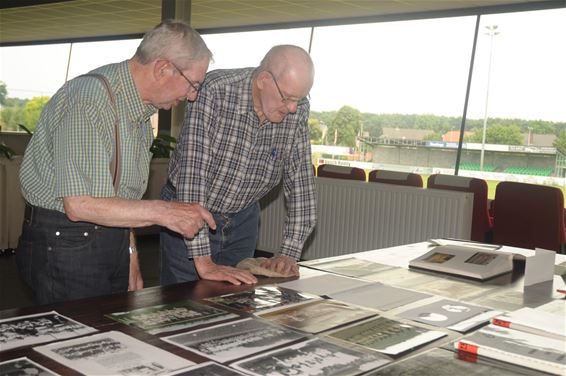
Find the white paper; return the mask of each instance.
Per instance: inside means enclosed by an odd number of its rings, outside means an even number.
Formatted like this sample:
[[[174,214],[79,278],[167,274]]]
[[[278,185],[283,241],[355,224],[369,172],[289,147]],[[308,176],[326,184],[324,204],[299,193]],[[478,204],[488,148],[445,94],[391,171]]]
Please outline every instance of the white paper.
[[[344,291],[357,287],[370,285],[371,283],[362,281],[362,280],[330,274],[324,274],[324,275],[303,279],[295,280],[279,284],[279,286],[295,290],[318,295],[327,295]]]
[[[527,257],[526,260],[524,282],[524,286],[530,286],[535,284],[553,280],[555,257],[556,252],[537,248],[536,247],[534,256]]]
[[[131,337],[123,333],[115,331],[112,331],[36,347],[34,350],[70,368],[87,375],[157,375],[169,372],[195,364],[195,363]]]

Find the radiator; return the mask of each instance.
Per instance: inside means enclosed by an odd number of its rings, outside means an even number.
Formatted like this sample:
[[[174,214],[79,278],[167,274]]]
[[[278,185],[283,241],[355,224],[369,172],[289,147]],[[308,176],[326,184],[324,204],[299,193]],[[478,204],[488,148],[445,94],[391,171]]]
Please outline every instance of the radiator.
[[[472,193],[438,190],[430,190],[412,187],[325,178],[316,178],[317,204],[317,226],[304,246],[302,258],[308,260],[394,246],[422,241],[432,238],[447,237],[465,239],[470,239],[473,197]],[[278,188],[261,200],[262,209],[261,214],[257,249],[270,252],[277,252],[281,242],[286,213],[282,189]]]

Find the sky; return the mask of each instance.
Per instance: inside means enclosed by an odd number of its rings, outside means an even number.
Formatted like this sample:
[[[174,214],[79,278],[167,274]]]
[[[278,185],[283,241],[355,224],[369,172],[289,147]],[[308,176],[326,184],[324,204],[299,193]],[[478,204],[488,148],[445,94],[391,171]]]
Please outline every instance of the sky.
[[[318,111],[337,110],[347,104],[364,112],[381,113],[428,114],[461,117],[463,110],[476,16],[326,27],[315,27],[311,52],[316,69],[315,83],[311,92],[311,109]],[[566,21],[566,9],[482,16],[467,117],[480,120],[483,116],[566,122]],[[52,95],[65,81],[70,44],[0,48],[0,80],[7,84],[8,96],[26,98],[42,95]],[[216,59],[209,69],[256,66],[270,46],[291,42],[308,50],[311,28],[224,34],[208,34],[202,35]],[[139,40],[81,43],[73,43],[68,75],[69,79],[102,65],[131,58]],[[490,37],[484,34],[488,25],[497,25],[500,33],[493,38],[491,67],[489,63]],[[488,71],[491,72],[488,91]]]

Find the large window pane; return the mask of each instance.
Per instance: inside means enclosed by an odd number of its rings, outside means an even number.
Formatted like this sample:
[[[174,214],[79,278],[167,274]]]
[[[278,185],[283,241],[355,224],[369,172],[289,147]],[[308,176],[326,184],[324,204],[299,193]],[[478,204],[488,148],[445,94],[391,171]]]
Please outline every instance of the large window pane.
[[[468,119],[466,123],[467,136],[460,168],[460,175],[483,177],[490,182],[490,199],[494,197],[497,182],[507,180],[563,186],[565,181],[554,177],[564,177],[563,155],[566,150],[555,150],[555,142],[566,138],[563,133],[566,129],[566,95],[564,89],[566,85],[566,22],[566,9],[501,14],[482,16],[470,97]],[[486,132],[485,143],[482,142],[484,125]]]
[[[456,159],[456,148],[437,147],[444,145],[442,138],[446,132],[460,130],[476,17],[448,18],[315,28],[312,51],[317,71],[315,85],[312,91],[312,117],[317,119],[326,137],[321,137],[320,143],[353,148],[357,153],[340,156],[350,160],[349,164],[371,169],[388,169],[419,172],[425,175],[442,168],[453,171]],[[327,162],[338,157],[329,149],[314,147],[321,152],[316,156]],[[352,134],[362,135],[365,142],[356,141]]]

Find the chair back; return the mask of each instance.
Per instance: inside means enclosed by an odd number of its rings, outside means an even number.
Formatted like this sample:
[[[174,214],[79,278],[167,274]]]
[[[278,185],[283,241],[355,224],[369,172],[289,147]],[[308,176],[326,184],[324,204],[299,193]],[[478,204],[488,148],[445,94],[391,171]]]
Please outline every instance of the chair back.
[[[332,178],[353,180],[366,181],[366,175],[364,170],[360,168],[354,167],[331,165],[327,164],[323,164],[318,166],[317,171],[317,176],[320,177]]]
[[[494,243],[532,249],[537,248],[542,248],[559,252],[561,245],[565,240],[564,217],[564,199],[562,191],[555,187],[515,182],[502,182],[497,185],[494,206],[494,220],[493,237]]]
[[[493,223],[492,219],[489,214],[488,201],[488,187],[486,181],[482,179],[450,175],[435,174],[430,176],[427,181],[427,189],[440,189],[456,191],[469,192],[474,193],[474,198],[472,216],[471,240],[482,242],[490,242]]]
[[[419,174],[396,171],[384,170],[374,170],[369,173],[368,178],[368,182],[375,182],[389,184],[401,185],[418,187],[423,188],[423,182],[422,178]]]

